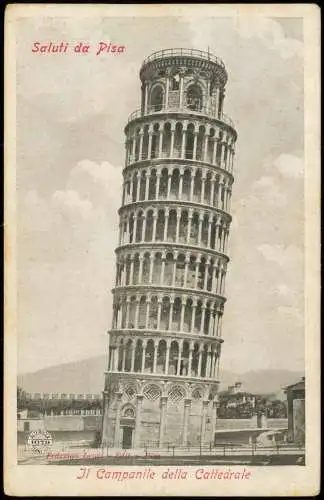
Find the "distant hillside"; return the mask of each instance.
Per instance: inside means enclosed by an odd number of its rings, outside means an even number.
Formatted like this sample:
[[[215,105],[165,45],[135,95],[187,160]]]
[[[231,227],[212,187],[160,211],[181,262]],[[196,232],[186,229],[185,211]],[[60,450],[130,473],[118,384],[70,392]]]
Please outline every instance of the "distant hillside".
[[[105,356],[98,356],[58,365],[43,369],[32,373],[22,374],[18,376],[18,385],[28,392],[99,393],[103,390],[105,363]],[[226,389],[228,385],[232,385],[238,381],[242,382],[242,390],[259,394],[279,393],[283,387],[299,380],[305,374],[301,372],[294,372],[287,370],[260,370],[256,371],[250,371],[240,375],[225,371],[221,373],[221,389]]]

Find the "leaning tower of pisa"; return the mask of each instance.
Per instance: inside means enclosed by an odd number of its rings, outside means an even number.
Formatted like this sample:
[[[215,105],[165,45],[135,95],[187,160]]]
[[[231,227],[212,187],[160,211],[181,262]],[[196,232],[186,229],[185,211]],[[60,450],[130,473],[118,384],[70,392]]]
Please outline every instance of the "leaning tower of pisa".
[[[197,50],[169,49],[151,54],[140,67],[141,93],[141,108],[131,114],[125,127],[126,143],[126,159],[123,171],[123,187],[122,204],[119,210],[119,243],[116,253],[117,264],[116,283],[113,292],[113,323],[108,335],[109,357],[105,377],[102,445],[119,448],[140,448],[145,445],[157,447],[206,444],[213,441],[216,424],[216,399],[219,383],[219,365],[222,341],[222,321],[225,300],[225,278],[228,264],[227,247],[230,223],[230,204],[233,180],[234,147],[237,135],[232,122],[223,112],[227,73],[223,62],[212,54]]]

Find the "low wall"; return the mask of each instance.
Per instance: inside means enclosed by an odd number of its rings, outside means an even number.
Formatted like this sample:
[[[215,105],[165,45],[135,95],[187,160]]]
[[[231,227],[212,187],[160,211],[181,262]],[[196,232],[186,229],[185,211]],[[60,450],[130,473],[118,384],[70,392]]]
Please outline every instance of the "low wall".
[[[220,430],[222,429],[226,430],[237,429],[244,429],[257,428],[253,419],[217,419],[216,424],[216,430]]]
[[[260,428],[257,424],[257,418],[252,418],[250,419],[217,419],[216,425],[216,429],[218,430],[245,429],[253,429]],[[288,419],[275,418],[273,419],[268,418],[268,419],[265,418],[262,422],[262,428],[273,429],[284,429],[288,427]]]
[[[268,423],[267,427],[270,429],[276,428],[281,429],[287,429],[288,427],[288,419],[286,418],[276,418],[272,419],[268,419],[267,422]]]

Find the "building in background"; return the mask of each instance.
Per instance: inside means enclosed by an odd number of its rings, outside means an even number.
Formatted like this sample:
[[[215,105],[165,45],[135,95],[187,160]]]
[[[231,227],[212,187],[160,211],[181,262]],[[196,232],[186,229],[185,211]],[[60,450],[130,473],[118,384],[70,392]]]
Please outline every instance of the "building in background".
[[[17,415],[18,419],[31,418],[36,418],[45,416],[72,415],[102,415],[102,394],[68,393],[29,393],[18,387],[17,396]]]
[[[168,49],[153,54],[144,61],[140,70],[141,90],[141,108],[131,114],[125,128],[126,142],[126,164],[123,172],[122,205],[119,211],[119,245],[116,251],[117,264],[116,285],[113,291],[113,324],[109,335],[109,358],[105,377],[102,445],[119,448],[141,447],[145,443],[162,447],[168,443],[176,445],[201,444],[213,441],[216,424],[216,396],[219,384],[219,365],[222,340],[222,322],[225,300],[225,278],[228,264],[227,247],[231,220],[230,207],[233,179],[234,148],[237,136],[233,123],[224,113],[225,86],[228,78],[224,63],[209,53],[196,50]]]
[[[288,416],[288,441],[293,442],[304,445],[305,443],[305,376],[300,381],[294,384],[287,386],[285,390],[287,396]]]

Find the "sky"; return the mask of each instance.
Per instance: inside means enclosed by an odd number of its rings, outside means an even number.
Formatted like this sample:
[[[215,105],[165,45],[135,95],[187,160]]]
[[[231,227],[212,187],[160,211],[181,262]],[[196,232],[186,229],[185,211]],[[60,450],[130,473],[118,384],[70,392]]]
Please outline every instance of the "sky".
[[[106,333],[111,327],[111,290],[114,286],[118,220],[117,211],[121,203],[122,170],[124,163],[124,128],[128,115],[140,106],[139,69],[144,58],[158,50],[175,47],[208,49],[224,61],[229,75],[224,110],[235,122],[238,135],[232,203],[233,220],[229,242],[230,263],[226,283],[227,300],[223,324],[222,368],[237,373],[261,369],[304,370],[303,267],[304,252],[303,147],[303,28],[301,19],[255,18],[251,16],[230,18],[150,18],[54,18],[20,19],[17,39],[17,150],[18,346],[18,372],[31,372],[45,367],[105,353]],[[89,54],[38,54],[31,52],[35,40],[42,43],[66,41],[70,47],[81,41],[90,43]],[[95,54],[99,41],[110,41],[127,47],[121,55]]]

